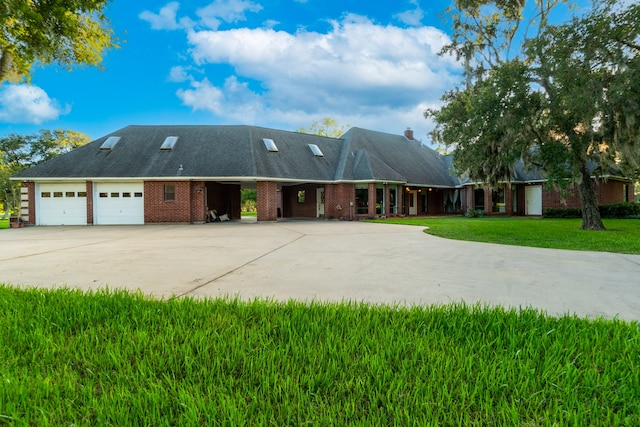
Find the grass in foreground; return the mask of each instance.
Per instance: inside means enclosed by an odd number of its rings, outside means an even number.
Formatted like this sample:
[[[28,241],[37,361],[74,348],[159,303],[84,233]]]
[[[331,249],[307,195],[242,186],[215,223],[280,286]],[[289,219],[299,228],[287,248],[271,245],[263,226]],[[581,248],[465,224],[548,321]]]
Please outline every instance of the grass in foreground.
[[[163,302],[121,292],[85,294],[75,291],[20,290],[0,285],[0,420],[12,425],[278,425],[418,425],[509,426],[585,425],[618,426],[640,425],[640,333],[638,324],[612,320],[589,320],[567,316],[555,319],[532,310],[517,311],[461,305],[425,308],[402,308],[359,304],[281,303],[258,301],[178,299]]]
[[[374,220],[378,222],[414,225],[428,227],[425,232],[432,235],[450,239],[546,248],[640,254],[640,219],[605,219],[604,223],[607,231],[594,232],[580,229],[581,219],[502,218],[494,217],[475,218],[456,217],[447,217],[443,218],[399,218]]]

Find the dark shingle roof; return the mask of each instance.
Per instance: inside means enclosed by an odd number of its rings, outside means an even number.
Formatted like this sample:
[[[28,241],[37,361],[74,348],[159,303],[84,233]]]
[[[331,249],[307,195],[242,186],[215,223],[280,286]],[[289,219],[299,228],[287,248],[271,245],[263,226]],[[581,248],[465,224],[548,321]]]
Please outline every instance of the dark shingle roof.
[[[71,152],[17,174],[17,178],[58,178],[185,177],[233,177],[237,178],[266,177],[277,179],[304,180],[332,180],[340,154],[341,140],[313,135],[248,126],[128,126],[94,141]],[[110,136],[119,136],[120,140],[111,151],[100,150],[100,146]],[[167,136],[177,136],[178,139],[172,151],[159,150]],[[279,150],[276,154],[268,152],[263,143],[262,138],[273,139]],[[324,158],[314,157],[307,144],[316,144],[322,150]]]
[[[336,179],[341,180],[367,180],[404,182],[410,184],[450,187],[457,185],[457,178],[452,177],[448,171],[448,166],[439,153],[415,140],[408,140],[405,136],[384,133],[358,128],[352,128],[341,137],[345,140],[342,156],[342,169]],[[360,150],[366,151],[369,163],[369,168],[362,168],[362,161],[358,155]]]
[[[207,126],[201,125],[169,126],[129,126],[107,135],[73,151],[19,173],[16,178],[26,179],[85,178],[185,178],[250,180],[259,178],[295,182],[343,182],[366,181],[407,183],[413,185],[452,187],[458,184],[458,180],[449,174],[449,165],[440,154],[416,141],[408,140],[405,136],[388,134],[353,127],[340,138],[335,138],[250,126]],[[111,151],[100,150],[100,146],[109,136],[117,136],[121,138]],[[169,135],[178,138],[173,150],[160,150],[161,145]],[[273,139],[279,152],[269,152],[263,142],[264,138]],[[308,144],[316,144],[323,153],[323,157],[314,156]]]

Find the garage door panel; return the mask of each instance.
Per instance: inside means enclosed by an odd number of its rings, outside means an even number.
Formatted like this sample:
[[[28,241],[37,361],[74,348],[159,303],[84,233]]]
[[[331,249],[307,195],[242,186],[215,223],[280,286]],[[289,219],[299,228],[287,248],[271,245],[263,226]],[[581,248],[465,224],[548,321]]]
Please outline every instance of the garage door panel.
[[[38,188],[37,201],[37,207],[38,211],[37,220],[38,225],[87,225],[87,208],[86,183],[77,183],[75,184],[40,184]]]
[[[97,183],[95,186],[95,195],[94,199],[95,211],[94,217],[96,224],[144,224],[144,210],[143,183]]]

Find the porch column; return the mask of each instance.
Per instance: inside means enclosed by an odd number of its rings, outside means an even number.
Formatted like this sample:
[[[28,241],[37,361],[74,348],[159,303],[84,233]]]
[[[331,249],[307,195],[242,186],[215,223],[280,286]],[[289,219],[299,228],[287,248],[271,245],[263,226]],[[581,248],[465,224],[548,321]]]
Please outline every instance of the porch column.
[[[275,182],[267,181],[259,181],[257,184],[257,221],[277,221],[277,185]]]
[[[390,209],[390,191],[389,184],[385,184],[383,185],[384,191],[385,210],[383,214],[388,217],[391,214]]]
[[[490,187],[484,187],[484,214],[487,215],[492,215],[493,213],[492,208],[493,210],[492,201],[492,191]]]
[[[86,195],[87,225],[94,225],[94,219],[93,215],[94,211],[93,206],[93,181],[86,181]]]
[[[376,183],[369,183],[368,186],[368,216],[373,218],[376,214]]]
[[[507,216],[512,216],[513,214],[513,205],[512,190],[511,183],[507,183],[504,188],[505,194],[505,212]]]
[[[191,212],[191,223],[205,223],[207,214],[205,204],[206,184],[202,181],[191,182],[190,194],[191,200],[190,204]]]

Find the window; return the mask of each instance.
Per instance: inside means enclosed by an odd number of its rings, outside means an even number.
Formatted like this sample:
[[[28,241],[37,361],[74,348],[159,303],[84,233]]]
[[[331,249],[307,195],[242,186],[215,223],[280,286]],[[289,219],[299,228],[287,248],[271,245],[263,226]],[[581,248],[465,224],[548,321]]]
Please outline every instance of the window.
[[[120,192],[111,192],[111,197],[114,198],[118,198],[120,194],[118,193]]]
[[[51,197],[51,193],[49,192],[42,192],[41,195],[42,198],[49,198]]]
[[[137,197],[141,198],[143,195],[143,193],[142,192],[135,192],[134,195],[134,197],[139,198]]]
[[[474,192],[474,209],[484,211],[485,208],[484,203],[484,190],[482,189],[475,189]]]
[[[175,185],[168,184],[164,186],[164,200],[167,201],[175,201]]]
[[[361,185],[357,184],[355,192],[356,200],[356,213],[362,215],[368,214],[368,185],[366,184]]]
[[[462,210],[462,203],[461,199],[460,190],[444,190],[444,200],[445,212],[456,212]]]
[[[275,143],[272,139],[267,138],[263,138],[263,142],[267,151],[277,153],[278,151],[278,149]]]
[[[106,192],[100,192],[99,195],[100,198],[106,198],[108,197],[108,193]]]
[[[498,213],[502,213],[506,212],[505,190],[503,186],[503,188],[499,188],[493,191],[492,192],[492,212]]]
[[[121,137],[115,136],[110,136],[104,141],[100,147],[100,150],[105,151],[111,151],[114,147],[119,141]]]
[[[314,155],[314,156],[319,157],[324,157],[323,153],[322,152],[319,147],[315,144],[307,144]]]
[[[397,207],[396,203],[397,197],[397,186],[390,186],[389,189],[389,213],[392,214],[397,214]]]
[[[123,192],[122,195],[123,198],[129,198],[131,197],[131,193],[129,192]]]
[[[297,199],[298,203],[305,203],[305,198],[306,194],[305,190],[299,190],[297,194]]]
[[[629,202],[628,191],[629,184],[623,184],[623,202]]]
[[[385,214],[384,195],[384,187],[380,186],[376,186],[376,214]]]
[[[163,151],[172,151],[179,137],[175,136],[169,136],[167,137],[166,137],[163,143],[160,148]]]
[[[77,195],[77,197],[86,197],[86,192],[82,191],[83,192],[78,192]]]
[[[61,198],[63,197],[63,193],[61,192],[54,192],[53,195],[54,198]]]

